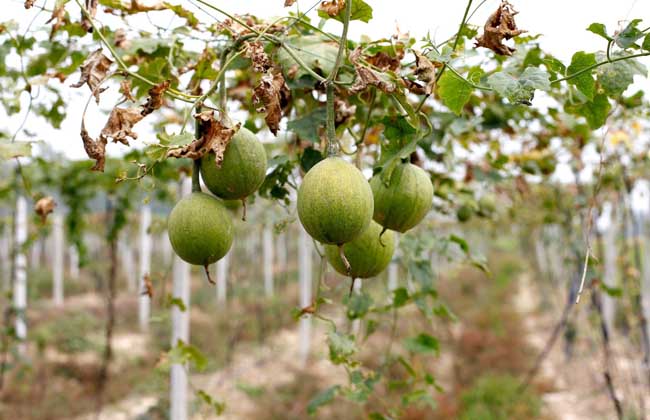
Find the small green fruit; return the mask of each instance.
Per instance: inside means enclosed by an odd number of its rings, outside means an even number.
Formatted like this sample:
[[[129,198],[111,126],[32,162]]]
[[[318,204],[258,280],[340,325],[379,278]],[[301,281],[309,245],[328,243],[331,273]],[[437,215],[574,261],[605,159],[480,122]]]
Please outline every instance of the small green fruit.
[[[299,218],[304,228],[313,238],[322,243],[339,245],[353,240],[365,230],[371,221],[373,212],[373,200],[371,188],[361,172],[353,165],[338,157],[329,157],[314,165],[305,176],[298,190],[297,207]]]
[[[386,228],[403,233],[417,225],[426,215],[432,206],[433,192],[433,187],[429,177],[425,171],[417,166],[410,163],[401,163],[395,167],[388,180],[387,185],[380,172],[370,180],[374,198],[374,220]]]
[[[479,210],[479,215],[484,217],[488,217],[492,215],[496,212],[496,200],[493,194],[485,194],[480,198],[478,202]]]
[[[467,222],[471,217],[473,212],[472,208],[468,205],[466,204],[462,204],[458,209],[456,214],[459,221],[462,222]]]
[[[242,127],[233,136],[226,148],[222,164],[219,169],[215,163],[215,154],[211,152],[204,155],[201,164],[201,174],[206,186],[212,193],[221,198],[230,200],[235,199],[243,199],[256,191],[264,181],[267,167],[267,159],[264,147],[254,134],[247,129]]]
[[[213,263],[225,256],[232,244],[233,238],[233,226],[231,218],[223,204],[217,199],[207,194],[199,192],[195,192],[180,200],[171,211],[168,220],[168,234],[173,249],[180,258],[191,264],[205,266]]]
[[[345,265],[340,256],[340,251],[338,245],[326,245],[325,249],[326,255],[328,260],[335,270],[341,274],[355,278],[368,278],[376,276],[384,270],[390,262],[394,251],[394,237],[393,232],[387,231],[380,237],[383,227],[377,223],[372,221],[366,230],[358,237],[352,241],[347,243],[342,246],[344,254],[350,265],[350,273],[347,272]]]

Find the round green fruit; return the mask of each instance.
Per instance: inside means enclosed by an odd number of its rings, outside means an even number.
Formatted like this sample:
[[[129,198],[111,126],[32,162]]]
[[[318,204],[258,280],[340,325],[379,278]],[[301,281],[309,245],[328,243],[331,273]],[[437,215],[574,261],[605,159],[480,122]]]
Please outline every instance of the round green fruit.
[[[201,164],[201,175],[207,188],[218,197],[229,200],[236,199],[243,199],[256,191],[264,181],[267,167],[267,159],[265,150],[263,145],[251,131],[242,127],[234,135],[226,147],[222,164],[220,168],[215,165],[215,154],[211,152],[204,155]]]
[[[180,200],[171,211],[168,220],[168,234],[173,249],[179,257],[190,264],[206,266],[220,260],[229,250],[233,241],[233,224],[227,210],[219,200],[207,194],[199,192],[195,192]]]
[[[479,210],[479,215],[486,217],[493,215],[496,211],[496,199],[494,195],[490,194],[485,194],[480,198],[478,202]]]
[[[432,206],[433,192],[433,187],[429,177],[425,171],[419,167],[410,163],[401,163],[391,172],[389,180],[384,180],[381,173],[375,175],[369,182],[372,189],[374,198],[374,220],[386,228],[403,233],[417,225],[426,215]]]
[[[383,227],[377,223],[372,221],[366,230],[358,237],[352,241],[345,244],[342,247],[343,252],[350,266],[350,272],[348,273],[345,265],[341,258],[339,246],[333,245],[327,245],[325,248],[326,255],[328,260],[335,270],[341,274],[355,278],[368,278],[376,276],[384,270],[390,262],[394,251],[394,237],[393,232],[387,231],[380,237]]]
[[[466,204],[462,204],[458,209],[456,214],[459,221],[462,222],[467,222],[471,217],[473,212],[472,208],[468,205]]]
[[[307,172],[298,190],[297,207],[299,218],[304,228],[313,238],[322,243],[341,245],[354,239],[366,229],[372,219],[373,209],[373,198],[371,188],[361,172],[353,165],[338,157],[329,157],[316,164]]]

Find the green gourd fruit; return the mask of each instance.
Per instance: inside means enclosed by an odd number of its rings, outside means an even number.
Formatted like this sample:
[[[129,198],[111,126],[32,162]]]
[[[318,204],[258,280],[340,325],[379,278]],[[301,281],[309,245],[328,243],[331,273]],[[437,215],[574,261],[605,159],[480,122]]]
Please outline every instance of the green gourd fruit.
[[[310,236],[321,243],[341,245],[358,237],[368,226],[372,218],[373,210],[373,200],[371,188],[362,173],[353,165],[338,157],[328,157],[315,165],[307,172],[298,190],[297,207],[299,218],[304,228]]]
[[[345,264],[340,255],[341,249],[335,245],[325,245],[326,257],[335,270],[341,274],[354,278],[368,278],[376,276],[384,270],[390,262],[394,251],[394,236],[392,231],[386,231],[380,240],[380,234],[383,228],[377,223],[372,221],[366,230],[358,237],[352,241],[347,243],[342,246],[342,251],[349,264],[350,268],[349,274]]]
[[[457,219],[461,222],[468,222],[471,217],[474,211],[473,211],[472,207],[467,204],[463,204],[458,208],[456,213]]]
[[[374,220],[385,228],[403,233],[417,225],[426,215],[432,206],[433,192],[433,186],[427,173],[419,167],[407,162],[403,162],[396,166],[390,175],[388,180],[382,179],[382,173],[376,174],[370,181],[374,199]]]
[[[267,159],[265,150],[263,145],[251,131],[242,127],[234,135],[226,147],[221,167],[217,167],[215,163],[215,154],[211,152],[204,155],[201,163],[201,175],[206,186],[214,195],[227,200],[243,199],[255,192],[261,185],[265,179],[267,167]]]
[[[205,193],[195,192],[180,200],[171,211],[168,220],[168,234],[173,249],[180,258],[188,263],[205,267],[221,259],[229,250],[233,241],[233,224],[227,210],[219,200]]]

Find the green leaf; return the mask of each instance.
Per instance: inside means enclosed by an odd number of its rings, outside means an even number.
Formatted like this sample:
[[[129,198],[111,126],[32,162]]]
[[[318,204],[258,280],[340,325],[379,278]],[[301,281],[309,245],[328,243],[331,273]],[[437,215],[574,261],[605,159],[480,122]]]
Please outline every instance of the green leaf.
[[[443,74],[438,83],[438,93],[445,105],[453,112],[457,115],[460,115],[464,106],[469,100],[473,91],[473,87],[466,81],[450,71],[443,72]]]
[[[415,337],[408,338],[404,340],[404,347],[411,352],[415,353],[424,354],[437,355],[439,351],[439,343],[437,339],[425,333],[421,333]]]
[[[404,306],[409,300],[409,294],[407,289],[403,287],[401,287],[394,290],[393,291],[393,301],[392,306],[396,308],[398,308]]]
[[[365,1],[361,0],[352,0],[350,20],[360,20],[367,23],[372,19],[373,15],[373,11],[372,7],[368,5]],[[327,13],[321,10],[317,11],[320,18],[327,19],[334,19],[343,22],[344,18],[345,8],[343,8],[337,15],[333,17],[328,15]]]
[[[491,75],[487,78],[488,85],[492,87],[497,93],[506,98],[512,103],[531,105],[535,89],[546,90],[550,90],[549,74],[544,70],[534,67],[528,67],[517,77],[505,72],[498,72]]]
[[[206,392],[203,390],[198,390],[197,395],[200,399],[203,402],[209,406],[214,409],[215,415],[219,416],[224,413],[226,407],[225,403],[216,400]]]
[[[321,392],[309,401],[307,408],[307,413],[310,415],[314,415],[319,408],[332,402],[339,393],[340,389],[340,385],[334,385]]]
[[[415,370],[409,362],[402,356],[398,356],[397,361],[404,367],[408,374],[412,377],[417,377],[417,374]]]
[[[31,157],[31,143],[29,142],[16,141],[12,143],[7,140],[2,140],[0,143],[0,157],[3,160],[10,159],[18,157]]]
[[[418,283],[420,286],[422,291],[429,292],[434,290],[433,283],[433,279],[434,275],[432,270],[430,261],[421,259],[423,260],[413,260],[409,261],[407,265],[409,272]]]
[[[311,168],[322,160],[323,160],[323,156],[320,151],[316,150],[311,147],[307,147],[303,152],[300,157],[300,165],[302,169],[306,174]]]
[[[314,143],[320,143],[320,139],[319,132],[320,128],[324,127],[326,122],[326,107],[321,107],[315,109],[299,118],[291,120],[287,123],[287,129],[292,131],[298,135],[301,139],[313,142]]]
[[[181,312],[185,312],[187,308],[182,299],[178,297],[174,297],[170,294],[168,294],[167,297],[167,304],[166,306],[170,307],[174,306],[178,307]]]
[[[618,97],[634,82],[634,75],[640,75],[645,77],[647,74],[647,68],[636,59],[626,59],[619,61],[602,65],[595,70],[598,80],[604,91],[604,93],[611,97]],[[624,53],[617,53],[612,55],[612,58],[619,58],[627,55]],[[605,54],[599,54],[598,59],[602,61],[606,60]]]
[[[606,27],[604,24],[600,23],[591,23],[587,29],[587,30],[600,36],[604,38],[609,41],[613,40],[612,39],[607,33]]]
[[[328,75],[331,71],[335,63],[338,52],[338,44],[328,38],[317,35],[312,35],[302,36],[287,36],[285,43],[291,51],[311,69],[323,75]],[[277,60],[281,67],[287,80],[297,79],[310,74],[305,70],[298,63],[284,48],[279,48],[277,54]],[[292,74],[292,78],[288,77],[290,70]],[[297,68],[297,72],[293,73],[292,70]]]
[[[340,364],[352,364],[350,357],[356,353],[357,349],[355,344],[353,335],[344,335],[334,331],[330,331],[327,335],[327,340],[329,348],[329,355],[332,362],[337,365]]]
[[[593,101],[575,105],[568,105],[566,108],[568,112],[582,116],[586,118],[588,124],[591,129],[596,129],[602,126],[605,122],[608,114],[611,108],[608,98],[605,94],[599,94],[594,97]]]
[[[643,20],[639,19],[633,19],[621,32],[616,35],[615,39],[616,44],[620,47],[624,49],[628,48],[634,45],[636,41],[645,35],[637,26]]]
[[[354,293],[349,299],[347,305],[347,317],[351,320],[361,318],[366,315],[373,303],[373,300],[369,294],[363,292],[361,293]]]
[[[579,91],[583,93],[589,100],[592,100],[596,91],[595,81],[591,73],[588,71],[568,80],[568,83],[575,85]],[[596,64],[596,56],[592,53],[586,53],[582,51],[575,53],[572,58],[570,66],[567,69],[567,73],[570,75]]]
[[[451,234],[449,238],[450,242],[456,243],[461,249],[465,254],[469,254],[470,249],[468,244],[466,240],[454,234]]]
[[[190,27],[197,28],[199,21],[193,13],[180,5],[174,5],[167,2],[163,2],[163,5],[167,8],[172,11],[178,16],[182,18],[186,19],[187,23]]]
[[[386,116],[380,122],[386,127],[383,133],[386,139],[399,143],[401,145],[408,141],[409,137],[418,132],[408,121],[404,116],[398,115],[400,116]]]
[[[644,38],[641,48],[645,50],[650,51],[650,34],[647,34]]]
[[[173,363],[181,364],[192,363],[197,371],[203,371],[207,366],[208,360],[199,349],[192,345],[187,344],[179,339],[176,344],[168,353],[169,360]]]

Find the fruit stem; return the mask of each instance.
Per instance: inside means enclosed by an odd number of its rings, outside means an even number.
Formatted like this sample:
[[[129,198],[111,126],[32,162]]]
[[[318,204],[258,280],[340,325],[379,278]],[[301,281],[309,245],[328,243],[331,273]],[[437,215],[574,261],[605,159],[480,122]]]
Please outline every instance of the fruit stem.
[[[342,245],[338,245],[339,253],[339,255],[346,269],[346,273],[349,275],[351,271],[351,267],[349,262],[347,258],[344,253],[343,249],[343,245],[341,244]]]
[[[242,220],[243,221],[245,222],[247,219],[247,207],[246,198],[242,198],[244,199],[241,199],[243,209]]]
[[[350,298],[351,297],[354,290],[354,287],[356,279],[357,278],[351,277],[351,284],[350,286],[348,298]]]
[[[384,247],[385,247],[385,243],[383,242],[382,238],[384,234],[387,230],[389,228],[385,227],[384,226],[379,236],[379,241],[381,246]]]
[[[208,266],[207,264],[203,266],[205,273],[210,284],[215,285],[216,285],[216,283],[211,277],[211,275],[209,269],[209,264]]]
[[[200,178],[201,158],[193,160],[192,181],[192,192],[201,192],[200,182]],[[199,139],[202,135],[201,130],[201,119],[197,117],[195,121],[195,139]],[[202,110],[202,104],[197,104],[196,109],[197,114],[200,114]]]

